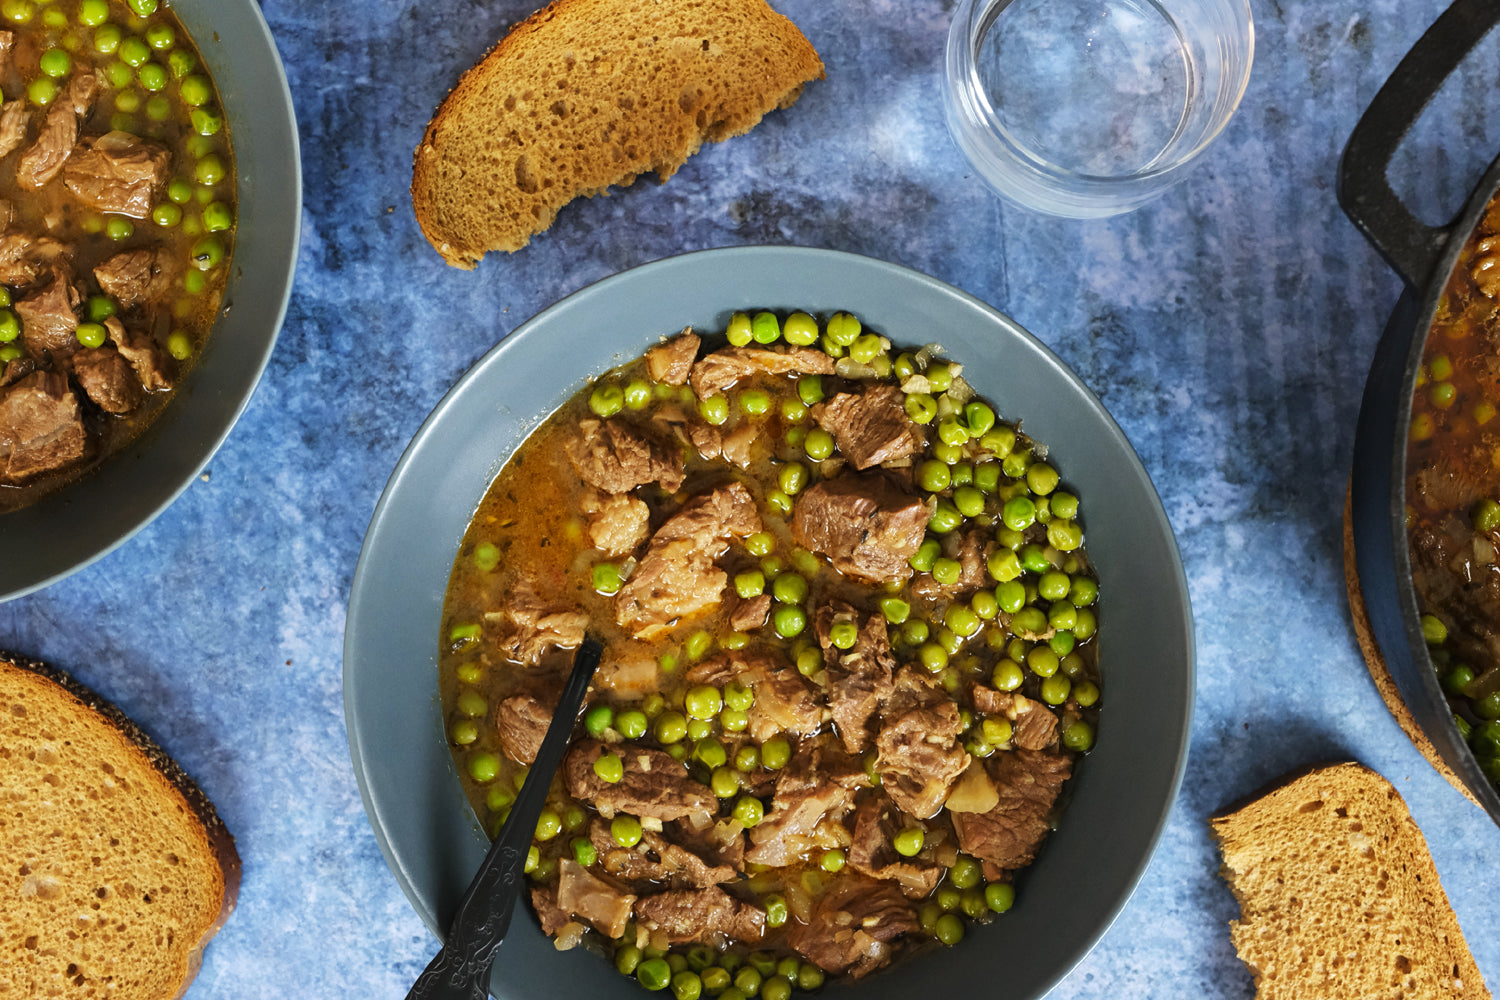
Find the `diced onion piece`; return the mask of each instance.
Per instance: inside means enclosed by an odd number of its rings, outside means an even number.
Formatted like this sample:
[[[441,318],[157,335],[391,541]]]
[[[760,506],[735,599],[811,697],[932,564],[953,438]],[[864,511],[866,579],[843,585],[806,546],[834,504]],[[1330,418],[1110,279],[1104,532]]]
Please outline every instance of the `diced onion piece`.
[[[585,925],[576,921],[570,921],[559,929],[554,938],[554,947],[559,951],[566,951],[578,946],[586,930]]]
[[[836,365],[836,374],[843,378],[853,380],[878,378],[878,373],[872,365],[859,363],[848,357],[844,357],[837,360]]]
[[[946,394],[958,404],[962,405],[973,399],[976,394],[972,386],[964,379],[956,373]],[[954,365],[954,369],[961,367]]]
[[[994,808],[999,799],[998,792],[981,762],[974,759],[955,784],[946,801],[949,812],[970,813],[985,813]]]

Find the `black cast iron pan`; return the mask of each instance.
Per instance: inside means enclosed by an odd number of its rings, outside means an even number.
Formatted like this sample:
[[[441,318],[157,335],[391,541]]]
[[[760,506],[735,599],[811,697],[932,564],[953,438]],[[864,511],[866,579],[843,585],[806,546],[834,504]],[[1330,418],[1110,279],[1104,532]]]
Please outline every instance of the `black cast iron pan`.
[[[1406,445],[1414,388],[1429,329],[1440,298],[1466,240],[1500,185],[1500,159],[1491,164],[1455,220],[1445,227],[1430,227],[1419,221],[1392,190],[1386,174],[1397,145],[1444,82],[1500,17],[1500,0],[1455,0],[1414,46],[1374,98],[1349,138],[1338,172],[1338,199],[1345,213],[1402,278],[1406,286],[1380,340],[1366,382],[1357,428],[1350,491],[1350,508],[1357,575],[1375,641],[1405,705],[1442,760],[1492,818],[1500,824],[1500,796],[1486,778],[1459,733],[1431,663],[1420,627],[1405,530]]]

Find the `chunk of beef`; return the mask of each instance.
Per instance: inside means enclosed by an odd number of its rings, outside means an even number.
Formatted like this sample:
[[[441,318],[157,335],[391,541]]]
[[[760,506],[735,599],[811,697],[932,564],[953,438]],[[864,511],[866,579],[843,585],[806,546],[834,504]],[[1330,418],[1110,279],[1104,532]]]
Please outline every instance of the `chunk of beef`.
[[[26,138],[28,119],[27,106],[25,100],[17,99],[5,103],[0,110],[0,158],[21,147]]]
[[[722,457],[723,447],[723,435],[717,428],[705,423],[692,423],[687,425],[687,432],[693,446],[704,459],[711,461]]]
[[[89,442],[82,420],[79,404],[64,375],[50,372],[35,372],[12,384],[0,400],[0,475],[6,482],[21,483],[39,474],[61,470],[84,458],[88,452]]]
[[[834,882],[818,901],[808,923],[789,922],[786,940],[793,949],[818,966],[831,973],[845,973],[857,979],[888,964],[894,953],[893,941],[905,934],[918,932],[920,921],[913,906],[893,883],[850,874]]]
[[[143,219],[150,217],[153,203],[169,172],[171,156],[167,149],[124,132],[113,131],[97,138],[85,138],[63,166],[64,183],[79,201],[99,211]]]
[[[8,361],[0,371],[0,388],[14,384],[38,369],[37,361],[28,355],[23,355]]]
[[[22,321],[22,338],[28,351],[35,356],[49,355],[56,360],[70,358],[80,347],[75,335],[78,324],[77,308],[81,300],[65,272],[54,271],[52,281],[42,289],[16,302],[14,307]]]
[[[594,874],[574,860],[565,858],[558,865],[559,877],[556,901],[559,909],[583,918],[610,938],[620,938],[624,931],[637,897],[611,881]]]
[[[969,756],[955,741],[962,728],[958,707],[950,700],[938,705],[907,711],[882,728],[876,740],[878,755],[875,767],[885,791],[900,808],[919,819],[927,819],[938,812],[952,787],[969,763]]]
[[[49,108],[35,142],[21,154],[16,170],[16,182],[26,188],[40,188],[56,177],[70,157],[77,141],[80,120],[88,115],[98,92],[98,80],[90,71],[78,70],[70,79],[66,87]]]
[[[1461,516],[1448,516],[1437,524],[1423,518],[1410,528],[1410,552],[1414,584],[1427,612],[1434,613],[1449,626],[1448,645],[1467,661],[1481,677],[1468,693],[1476,700],[1500,688],[1500,566],[1479,556],[1493,544],[1489,538],[1475,531],[1464,506]]]
[[[700,338],[688,328],[681,335],[647,351],[645,357],[649,375],[654,381],[679,386],[686,383],[701,343]]]
[[[126,309],[139,305],[155,303],[170,289],[174,276],[169,257],[162,248],[140,248],[115,254],[94,268],[93,273],[102,290]]]
[[[673,890],[641,897],[635,907],[637,922],[655,935],[660,931],[671,944],[701,940],[706,931],[720,934],[731,940],[747,943],[757,943],[764,935],[765,913],[756,907],[732,897],[717,886],[693,890]]]
[[[1002,715],[1012,706],[1011,694],[977,683],[970,688],[970,695],[975,711],[987,715]]]
[[[550,937],[556,935],[559,930],[571,921],[571,916],[557,905],[557,888],[549,883],[533,886],[531,893],[532,904],[544,933]]]
[[[825,352],[815,348],[794,347],[784,351],[745,347],[732,347],[707,355],[692,366],[690,379],[693,389],[701,398],[716,394],[732,386],[741,379],[757,373],[776,374],[804,373],[809,374],[833,374],[835,370],[834,360]]]
[[[763,627],[767,622],[772,603],[771,595],[763,593],[751,598],[738,600],[730,616],[730,627],[738,632],[747,632]]]
[[[852,844],[848,852],[848,863],[852,869],[875,878],[892,880],[900,886],[904,894],[913,899],[925,898],[936,888],[946,869],[932,857],[903,857],[894,847],[895,836],[909,825],[901,813],[885,796],[877,795],[866,799],[856,811]]]
[[[960,565],[960,576],[954,588],[956,593],[966,594],[984,587],[989,583],[987,567],[988,556],[995,544],[989,532],[984,529],[975,528],[956,536],[956,560]]]
[[[784,867],[806,856],[817,846],[817,829],[825,820],[838,821],[852,808],[858,788],[869,786],[870,780],[859,763],[835,748],[814,740],[800,747],[793,759],[778,777],[771,808],[763,820],[749,831],[751,846],[744,856],[747,862]]]
[[[609,818],[619,812],[666,821],[690,817],[705,819],[717,812],[718,802],[711,790],[691,778],[685,766],[664,752],[646,748],[623,746],[611,748],[596,740],[587,739],[578,742],[569,750],[564,763],[564,774],[569,793],[576,799],[592,803],[601,814]],[[593,764],[606,751],[620,755],[625,772],[619,782],[607,782],[594,773]]]
[[[711,865],[696,853],[652,831],[644,831],[638,844],[631,848],[621,848],[604,822],[596,820],[589,827],[589,838],[595,848],[600,865],[608,874],[629,884],[641,892],[659,888],[678,889],[701,888],[735,880],[740,874],[736,868],[727,864]]]
[[[624,421],[584,419],[579,422],[578,435],[565,443],[565,449],[583,481],[607,493],[623,493],[640,485],[657,482],[668,492],[676,491],[683,482],[683,462],[680,450],[667,441],[646,432]]]
[[[1063,784],[1071,774],[1071,761],[1065,755],[1019,750],[997,752],[985,761],[986,768],[996,785],[1000,801],[987,813],[953,813],[952,818],[961,850],[1006,870],[1019,868],[1031,862],[1039,845],[1050,830],[1049,814]]]
[[[912,573],[908,561],[922,542],[936,503],[909,494],[882,473],[846,473],[812,486],[801,493],[793,508],[792,533],[796,543],[828,557],[836,569],[854,578],[878,583],[893,579],[906,580]]]
[[[763,425],[747,420],[742,422],[722,439],[721,454],[724,460],[742,469],[748,469],[755,459],[757,450],[757,443],[762,440]]]
[[[891,651],[884,615],[860,615],[847,603],[836,601],[819,608],[814,620],[815,632],[823,649],[826,667],[826,696],[840,741],[849,753],[864,753],[873,735],[870,724],[881,702],[891,695],[896,661]],[[859,629],[855,643],[849,650],[841,650],[831,644],[830,635],[833,624],[840,620],[858,623]]]
[[[0,31],[0,73],[5,73],[9,71],[12,65],[12,55],[15,39],[14,33],[9,31]]]
[[[108,338],[122,355],[132,364],[144,389],[150,392],[164,391],[172,388],[176,367],[172,358],[156,341],[149,332],[128,328],[115,316],[104,320]]]
[[[1013,730],[1012,741],[1016,746],[1026,750],[1043,750],[1053,747],[1056,742],[1059,725],[1058,717],[1042,703],[1019,694],[1011,694],[1010,703],[1003,713],[1012,722]]]
[[[528,666],[535,665],[545,651],[554,647],[576,648],[583,640],[589,618],[581,612],[559,608],[546,604],[524,580],[510,588],[500,609],[485,613],[484,620],[488,633],[508,658]]]
[[[644,501],[628,494],[613,494],[589,502],[591,518],[588,527],[589,538],[594,547],[612,557],[624,556],[634,551],[649,535],[649,508]]]
[[[640,700],[660,689],[661,672],[657,659],[649,651],[638,648],[622,647],[611,647],[609,654],[599,668],[594,681],[596,687],[614,693],[619,699],[633,701]]]
[[[141,402],[142,390],[133,368],[127,360],[111,347],[106,346],[97,349],[81,351],[74,357],[73,368],[74,377],[89,399],[106,412],[119,415],[131,412]]]
[[[727,818],[721,818],[716,822],[701,829],[695,829],[689,820],[679,820],[664,824],[664,836],[669,840],[696,854],[711,866],[727,866],[743,872],[746,841],[743,829],[737,822]]]
[[[560,691],[551,685],[538,685],[534,692],[521,692],[505,698],[496,706],[493,722],[502,747],[511,758],[522,764],[531,765],[535,760],[553,717]]]
[[[14,287],[31,285],[55,264],[67,257],[71,251],[68,246],[50,237],[36,236],[21,232],[13,231],[0,236],[0,283]]]
[[[634,573],[616,597],[616,620],[637,638],[648,639],[667,630],[676,621],[697,615],[720,603],[728,577],[714,562],[723,552],[732,537],[745,537],[762,529],[761,521],[750,492],[737,482],[695,497],[657,530]]]
[[[898,387],[881,384],[860,393],[839,393],[815,410],[814,415],[819,424],[833,435],[840,451],[858,469],[862,470],[881,463],[907,458],[923,449],[925,442],[923,431],[905,412],[905,395]]]

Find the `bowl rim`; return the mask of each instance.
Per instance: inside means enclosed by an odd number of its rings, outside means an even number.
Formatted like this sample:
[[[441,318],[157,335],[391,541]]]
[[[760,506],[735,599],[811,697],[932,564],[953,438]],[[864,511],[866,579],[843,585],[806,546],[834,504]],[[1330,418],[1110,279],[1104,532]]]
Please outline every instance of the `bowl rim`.
[[[175,501],[207,467],[249,403],[272,354],[289,306],[301,231],[302,180],[297,121],[285,69],[264,16],[254,0],[176,0],[171,7],[210,66],[233,134],[238,207],[254,206],[253,212],[241,212],[220,315],[202,353],[165,409],[131,443],[74,482],[17,511],[0,514],[0,545],[9,557],[0,564],[0,603],[36,592],[96,562],[130,540]]]
[[[1132,498],[1134,543],[1118,530],[1111,571],[1124,562],[1123,550],[1146,557],[1152,599],[1132,608],[1135,627],[1101,650],[1150,645],[1151,659],[1113,681],[1106,662],[1103,688],[1127,699],[1136,711],[1101,719],[1100,739],[1121,737],[1119,754],[1092,755],[1077,769],[1067,814],[1023,878],[1039,887],[1079,883],[1077,871],[1064,868],[1070,850],[1109,829],[1111,850],[1098,852],[1101,871],[1081,882],[1081,894],[1097,893],[1099,905],[1080,918],[1058,894],[1021,893],[1038,920],[994,921],[982,931],[1010,954],[1007,981],[1017,997],[1039,997],[1061,981],[1101,938],[1133,894],[1159,842],[1185,771],[1193,711],[1194,639],[1186,576],[1164,509],[1137,454],[1097,398],[1042,342],[987,304],[941,281],[897,265],[839,251],[783,246],[742,246],[695,251],[645,264],[593,283],[542,310],[484,354],[443,397],[408,444],[376,505],[351,584],[344,648],[344,702],[351,761],[377,844],[412,907],[439,938],[488,843],[462,792],[446,742],[435,677],[442,595],[458,544],[481,495],[516,445],[591,375],[628,359],[683,325],[655,315],[647,326],[634,317],[609,335],[630,349],[616,352],[590,339],[582,321],[599,312],[629,316],[622,303],[660,311],[665,288],[693,301],[670,315],[677,317],[712,298],[716,317],[740,308],[824,308],[798,298],[798,290],[817,285],[855,311],[878,296],[889,306],[867,313],[962,317],[975,327],[976,343],[1015,352],[1004,367],[1066,395],[1056,406],[1075,405],[1099,439],[1074,449],[1080,468],[1095,452],[1123,475],[1119,490]],[[556,954],[530,918],[513,921],[490,986],[496,997],[566,995],[623,981],[607,962],[578,962],[561,978],[547,957]],[[931,962],[912,961],[862,981],[856,987],[871,997],[930,987]],[[945,969],[978,985],[994,986],[993,949],[959,948],[945,953]],[[581,371],[542,390],[526,373],[559,357],[579,359]],[[418,522],[436,555],[393,535]],[[509,395],[530,391],[550,401],[539,413]],[[1077,932],[1063,941],[1040,930],[1070,920]],[[1098,512],[1095,524],[1124,516],[1124,504]],[[871,319],[869,327],[900,336],[886,321]],[[461,524],[451,510],[455,496],[462,500]],[[503,443],[492,431],[509,423]],[[403,686],[414,698],[397,706]]]

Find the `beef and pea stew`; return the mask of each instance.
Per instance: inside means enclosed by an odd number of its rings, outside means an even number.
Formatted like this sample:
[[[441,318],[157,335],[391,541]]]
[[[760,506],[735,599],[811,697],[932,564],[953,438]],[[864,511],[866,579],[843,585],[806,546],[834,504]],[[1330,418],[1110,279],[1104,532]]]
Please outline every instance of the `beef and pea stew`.
[[[235,224],[235,176],[228,132],[208,69],[178,19],[159,0],[8,0],[0,5],[0,364],[0,511],[20,508],[66,483],[130,441],[160,412],[211,330],[223,293]]]
[[[1408,451],[1407,524],[1414,583],[1422,609],[1422,627],[1443,687],[1448,693],[1459,726],[1491,780],[1500,784],[1500,557],[1500,325],[1500,202],[1493,202],[1468,241],[1445,290],[1429,334],[1414,399]]]
[[[849,314],[736,314],[713,345],[688,330],[599,379],[540,426],[507,463],[484,498],[462,543],[445,597],[440,672],[449,740],[473,806],[494,835],[541,743],[575,648],[588,630],[607,645],[589,702],[538,825],[527,865],[535,915],[560,946],[596,945],[645,986],[691,1000],[701,995],[777,999],[835,976],[859,978],[932,943],[957,944],[969,920],[986,920],[1012,906],[1015,873],[1030,863],[1055,821],[1063,786],[1094,741],[1100,697],[1096,652],[1098,586],[1084,550],[1078,497],[1067,491],[1043,447],[1003,420],[933,348],[903,353]]]

